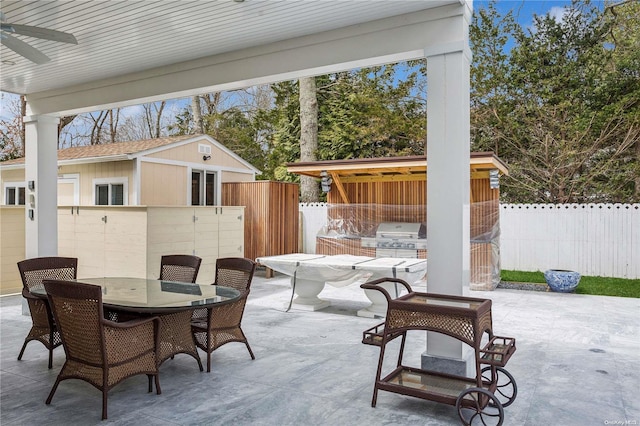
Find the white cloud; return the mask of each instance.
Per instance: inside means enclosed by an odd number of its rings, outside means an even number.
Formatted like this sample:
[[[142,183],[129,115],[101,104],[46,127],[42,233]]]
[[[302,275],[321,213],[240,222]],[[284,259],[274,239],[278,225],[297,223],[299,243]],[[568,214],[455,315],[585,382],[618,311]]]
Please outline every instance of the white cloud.
[[[566,15],[567,15],[568,11],[565,7],[553,6],[548,12],[548,13],[556,22],[560,23],[564,21]]]

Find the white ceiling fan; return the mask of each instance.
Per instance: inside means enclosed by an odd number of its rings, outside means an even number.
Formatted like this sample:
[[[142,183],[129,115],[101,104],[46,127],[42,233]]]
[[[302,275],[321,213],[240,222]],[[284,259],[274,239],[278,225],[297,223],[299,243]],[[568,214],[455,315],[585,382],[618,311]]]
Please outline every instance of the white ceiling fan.
[[[65,32],[39,27],[6,23],[4,14],[0,12],[0,43],[18,54],[37,64],[42,64],[50,61],[50,58],[40,51],[27,43],[11,35],[21,35],[64,43],[74,44],[78,44],[74,35]]]

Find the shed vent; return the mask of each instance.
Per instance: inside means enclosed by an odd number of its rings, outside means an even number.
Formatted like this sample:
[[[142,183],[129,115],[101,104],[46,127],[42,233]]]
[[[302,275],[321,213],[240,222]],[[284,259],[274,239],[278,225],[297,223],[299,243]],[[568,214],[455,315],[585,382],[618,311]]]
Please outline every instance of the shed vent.
[[[198,152],[201,154],[211,154],[211,146],[209,145],[203,144],[199,144],[198,147]]]

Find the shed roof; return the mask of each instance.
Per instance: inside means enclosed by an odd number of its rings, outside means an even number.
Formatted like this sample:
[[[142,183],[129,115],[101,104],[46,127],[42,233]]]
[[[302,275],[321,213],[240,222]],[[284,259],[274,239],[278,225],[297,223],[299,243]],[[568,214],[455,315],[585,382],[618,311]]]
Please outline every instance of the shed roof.
[[[334,180],[338,179],[343,183],[363,181],[425,180],[428,161],[426,156],[406,156],[400,157],[371,158],[288,163],[286,168],[289,172],[321,179],[321,172],[326,171]],[[508,175],[508,169],[505,163],[492,152],[473,152],[470,156],[470,166],[473,178],[483,177],[492,169],[498,169],[501,174]]]
[[[70,163],[98,162],[107,161],[116,161],[130,159],[153,152],[158,150],[167,149],[182,143],[188,143],[200,140],[210,142],[237,159],[247,167],[255,172],[260,171],[220,143],[216,141],[208,135],[198,134],[200,135],[189,135],[171,136],[151,139],[95,145],[72,147],[58,150],[58,163]],[[0,166],[4,167],[7,166],[24,167],[25,157],[0,162]]]

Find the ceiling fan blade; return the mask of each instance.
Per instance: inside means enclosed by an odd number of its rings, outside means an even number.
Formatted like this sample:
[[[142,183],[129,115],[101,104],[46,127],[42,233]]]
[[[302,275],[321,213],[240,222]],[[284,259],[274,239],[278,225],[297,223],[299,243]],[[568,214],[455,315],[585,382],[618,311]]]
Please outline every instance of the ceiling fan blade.
[[[13,24],[5,24],[2,26],[8,25],[13,29],[12,33],[22,35],[59,42],[73,44],[79,44],[73,34],[55,30],[33,26]]]
[[[29,60],[37,64],[43,64],[49,62],[50,58],[35,48],[24,42],[5,33],[0,37],[0,41],[3,45]]]

